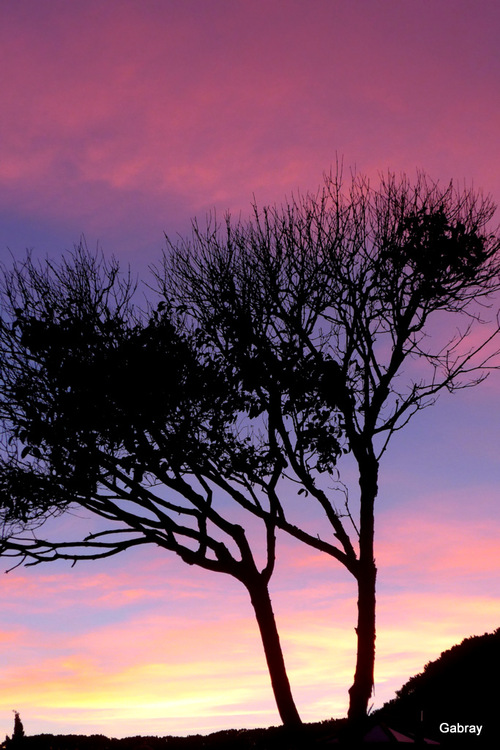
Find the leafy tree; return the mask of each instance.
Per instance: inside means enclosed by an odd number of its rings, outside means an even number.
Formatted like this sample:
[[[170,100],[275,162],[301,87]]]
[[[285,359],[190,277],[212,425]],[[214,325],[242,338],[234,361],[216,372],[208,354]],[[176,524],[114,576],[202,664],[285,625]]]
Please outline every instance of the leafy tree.
[[[8,541],[8,553],[35,560],[106,556],[136,544],[155,543],[176,552],[184,561],[236,576],[249,591],[261,630],[276,694],[285,695],[280,711],[287,724],[296,722],[267,587],[274,563],[277,528],[340,561],[354,577],[358,589],[357,662],[348,715],[355,720],[365,715],[372,688],[375,650],[375,596],[374,513],[380,461],[392,436],[443,390],[455,391],[483,380],[495,354],[488,348],[499,331],[497,319],[485,334],[475,335],[490,298],[498,292],[498,239],[487,230],[494,206],[475,192],[434,185],[421,174],[415,184],[389,176],[376,188],[355,177],[345,194],[340,179],[327,178],[323,192],[255,213],[252,220],[193,227],[192,238],[170,246],[157,275],[162,301],[142,315],[131,309],[131,282],[120,283],[116,266],[104,267],[80,252],[72,265],[36,267],[30,258],[4,277],[0,405],[4,425],[3,502],[15,519],[25,507],[61,509],[76,502],[118,526],[83,540],[81,545],[27,538]],[[235,502],[262,520],[268,546],[265,564],[259,571],[243,528],[228,517],[233,511],[221,498]],[[298,486],[305,514],[316,503],[325,515],[320,537],[293,516],[289,480]],[[359,493],[354,511],[339,473],[342,457],[349,451],[358,467]]]
[[[260,518],[273,518],[279,528],[340,561],[355,578],[358,594],[357,659],[348,715],[354,720],[365,716],[373,685],[375,650],[376,574],[374,535],[380,461],[391,439],[417,412],[434,403],[441,390],[450,392],[481,383],[495,360],[494,341],[499,332],[498,314],[485,326],[489,309],[500,289],[498,236],[488,228],[495,208],[490,200],[471,190],[460,190],[452,183],[442,188],[420,173],[415,182],[389,174],[374,188],[366,178],[354,176],[345,190],[341,176],[327,176],[321,192],[291,200],[278,207],[254,208],[252,219],[219,223],[211,218],[203,229],[195,221],[191,237],[169,244],[162,265],[156,271],[159,290],[182,317],[184,328],[202,337],[205,352],[237,385],[244,407],[245,422],[254,439],[260,436],[261,446],[282,457],[280,479],[287,478],[298,485],[306,515],[314,502],[325,514],[320,536],[307,530],[306,524],[293,522],[289,483],[271,483],[261,473],[241,480],[261,488],[258,500],[247,492],[237,500]],[[338,470],[347,451],[352,455],[358,471],[359,491],[354,510]],[[339,490],[344,493],[345,505],[338,506]]]
[[[26,743],[26,739],[23,724],[21,720],[19,712],[14,710],[14,727],[12,737],[6,736],[5,741],[1,746],[3,748],[10,748],[25,747]]]
[[[14,729],[12,739],[14,741],[19,741],[23,739],[25,735],[23,725],[18,712],[14,711],[15,716],[14,725]]]
[[[90,255],[82,246],[59,264],[35,262],[31,256],[4,273],[0,333],[0,412],[3,438],[0,467],[0,494],[6,520],[12,523],[39,513],[58,513],[78,505],[107,521],[106,530],[76,540],[59,542],[34,535],[12,535],[2,543],[4,553],[32,563],[57,559],[77,560],[102,558],[141,544],[154,544],[177,554],[185,563],[234,576],[248,590],[258,623],[278,709],[284,723],[292,727],[300,723],[288,680],[268,587],[275,563],[276,525],[270,513],[263,519],[264,561],[260,566],[243,526],[228,507],[229,477],[240,464],[269,475],[271,485],[280,470],[280,456],[259,449],[239,437],[234,425],[242,408],[238,392],[229,390],[224,376],[187,333],[178,332],[167,304],[141,311],[133,307],[134,284],[120,274],[117,262]]]

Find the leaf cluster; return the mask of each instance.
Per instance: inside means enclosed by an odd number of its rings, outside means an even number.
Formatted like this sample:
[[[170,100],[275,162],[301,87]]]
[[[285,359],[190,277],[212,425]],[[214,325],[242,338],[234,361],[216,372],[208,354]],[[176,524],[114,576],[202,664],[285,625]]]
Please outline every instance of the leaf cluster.
[[[243,528],[226,520],[213,503],[213,486],[222,494],[240,495],[239,483],[251,493],[251,485],[276,472],[276,458],[252,431],[241,431],[238,420],[244,407],[244,397],[232,381],[230,370],[208,355],[199,332],[181,329],[176,315],[166,300],[140,311],[133,305],[134,285],[119,272],[118,265],[79,247],[59,263],[35,263],[31,256],[4,274],[3,317],[0,329],[0,414],[2,429],[0,481],[4,542],[22,527],[35,529],[39,521],[76,503],[110,521],[109,530],[74,542],[52,543],[35,538],[8,542],[12,555],[29,555],[36,561],[58,557],[73,559],[108,556],[135,544],[154,542],[178,553],[186,561],[242,577],[257,572]],[[274,561],[273,521],[267,518],[265,527],[269,555],[264,574],[269,575]]]
[[[58,507],[77,501],[132,526],[145,537],[174,547],[180,529],[205,552],[209,522],[236,534],[213,509],[214,490],[265,521],[268,536],[275,525],[339,559],[355,573],[357,556],[342,519],[347,516],[360,536],[349,509],[342,515],[325,486],[324,475],[338,484],[337,463],[350,450],[363,474],[369,463],[375,493],[378,462],[392,435],[440,392],[478,383],[487,374],[493,356],[486,349],[499,332],[498,319],[491,332],[469,347],[473,325],[483,322],[479,313],[500,290],[498,237],[487,229],[495,206],[477,193],[438,186],[421,174],[415,183],[389,175],[376,187],[356,176],[345,191],[340,175],[328,176],[322,191],[254,212],[249,221],[209,220],[203,230],[195,221],[191,238],[168,244],[161,268],[155,270],[159,303],[139,312],[132,303],[134,284],[119,274],[117,264],[88,254],[82,246],[60,265],[34,263],[31,257],[5,274],[0,342],[2,348],[0,410],[3,423],[4,505],[20,517],[24,482],[25,509]],[[304,501],[320,503],[339,546],[290,523],[281,492],[284,477],[296,483]],[[466,328],[436,346],[430,325],[439,311],[465,318]],[[159,498],[156,486],[183,497],[183,503]],[[124,509],[130,499],[140,503],[139,520]],[[173,519],[176,511],[190,522],[178,527]]]

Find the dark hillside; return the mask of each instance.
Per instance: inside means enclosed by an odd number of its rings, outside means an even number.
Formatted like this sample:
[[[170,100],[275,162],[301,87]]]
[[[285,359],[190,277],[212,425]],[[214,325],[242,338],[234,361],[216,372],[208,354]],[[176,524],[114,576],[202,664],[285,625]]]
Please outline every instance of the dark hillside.
[[[422,710],[424,721],[423,728],[426,735],[438,740],[444,745],[457,746],[459,736],[467,747],[473,747],[484,743],[492,747],[500,746],[498,721],[500,701],[500,627],[492,633],[466,638],[459,644],[443,652],[437,660],[428,663],[422,672],[410,678],[396,694],[396,698],[383,706],[376,714],[377,718],[396,728],[410,729],[418,725]],[[444,733],[439,730],[442,723],[450,725],[483,725],[480,737],[464,732]]]

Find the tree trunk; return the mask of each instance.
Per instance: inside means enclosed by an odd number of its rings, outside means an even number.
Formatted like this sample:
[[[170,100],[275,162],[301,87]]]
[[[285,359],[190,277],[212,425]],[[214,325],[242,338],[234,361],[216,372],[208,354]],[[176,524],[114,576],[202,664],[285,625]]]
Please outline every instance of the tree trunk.
[[[376,626],[376,568],[374,556],[374,505],[378,490],[378,463],[371,453],[369,458],[359,463],[361,496],[360,521],[360,535],[359,539],[360,549],[358,573],[357,579],[358,585],[357,655],[354,681],[349,691],[350,699],[348,718],[354,721],[362,720],[367,717],[368,704],[373,691],[374,677]]]
[[[358,616],[356,632],[357,636],[357,655],[355,675],[353,684],[349,690],[350,700],[348,718],[355,721],[364,719],[367,715],[368,705],[372,692],[374,681],[375,643],[376,637],[375,614],[376,599],[375,594],[376,568],[373,559],[370,564],[360,568],[358,583]]]
[[[284,726],[289,727],[299,727],[302,723],[294,702],[287,674],[275,619],[267,585],[264,581],[259,581],[248,588],[258,624],[261,636],[273,690],[279,713]]]

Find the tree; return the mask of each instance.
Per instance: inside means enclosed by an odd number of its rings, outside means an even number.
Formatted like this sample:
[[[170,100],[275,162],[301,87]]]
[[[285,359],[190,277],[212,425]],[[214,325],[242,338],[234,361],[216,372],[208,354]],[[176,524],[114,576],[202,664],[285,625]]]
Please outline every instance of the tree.
[[[491,299],[499,290],[498,238],[487,230],[494,206],[475,192],[434,185],[421,174],[415,183],[388,175],[377,189],[356,177],[344,194],[340,178],[327,177],[323,192],[258,212],[247,222],[209,223],[203,232],[195,222],[191,239],[170,245],[157,275],[161,301],[141,315],[131,308],[131,282],[119,283],[116,266],[104,267],[81,253],[71,265],[36,267],[30,259],[5,275],[3,324],[0,329],[0,408],[5,439],[1,478],[4,507],[11,508],[14,519],[27,507],[63,509],[74,501],[118,525],[79,543],[42,541],[36,537],[9,539],[8,553],[35,560],[106,556],[136,544],[156,543],[177,553],[186,562],[233,575],[247,587],[259,622],[276,691],[285,696],[281,711],[288,724],[296,721],[269,598],[268,583],[273,569],[277,528],[340,561],[354,577],[358,591],[357,660],[348,713],[352,719],[364,717],[374,682],[376,573],[374,546],[374,513],[380,461],[392,436],[441,392],[478,384],[486,375],[495,353],[490,347],[499,331],[498,318],[480,338],[473,338]],[[259,571],[242,526],[229,519],[236,504],[261,519],[267,542],[266,562]],[[326,518],[320,537],[294,516],[289,504],[290,480],[298,487],[305,511],[316,502]],[[339,471],[344,454],[350,452],[358,467],[359,493],[354,511]],[[338,489],[345,494],[343,506],[337,507]]]
[[[0,493],[6,519],[12,523],[38,514],[61,513],[77,505],[106,520],[106,530],[75,540],[54,541],[35,534],[10,534],[3,542],[3,553],[33,564],[54,559],[81,560],[103,558],[137,545],[154,544],[177,554],[185,563],[234,576],[248,590],[260,631],[278,710],[287,727],[301,724],[291,693],[268,588],[275,561],[276,525],[271,513],[264,518],[265,562],[260,568],[242,524],[227,510],[228,479],[239,463],[270,476],[270,484],[279,473],[280,457],[261,451],[239,437],[234,425],[241,408],[238,394],[229,390],[222,373],[196,346],[196,339],[176,330],[175,321],[166,302],[139,312],[132,303],[134,283],[120,274],[117,262],[90,255],[82,245],[60,263],[36,263],[31,256],[4,273],[0,333],[0,413],[3,437],[0,466]],[[210,482],[216,469],[219,484]]]
[[[14,726],[14,730],[12,738],[13,740],[18,741],[24,738],[25,734],[23,725],[18,712],[14,710],[15,717]]]
[[[282,483],[267,484],[260,476],[254,478],[269,504],[245,494],[237,501],[261,518],[272,517],[279,528],[340,561],[355,578],[358,592],[357,657],[354,680],[350,693],[349,718],[364,718],[373,687],[375,650],[376,574],[374,535],[380,461],[392,437],[417,413],[434,402],[441,391],[453,392],[480,383],[497,360],[494,346],[499,330],[498,314],[486,318],[500,288],[499,238],[488,226],[495,209],[490,199],[470,189],[457,189],[452,182],[442,188],[420,173],[415,182],[388,174],[375,189],[366,178],[354,176],[344,192],[342,176],[327,176],[321,192],[290,200],[280,207],[256,208],[250,220],[233,222],[228,215],[223,225],[211,218],[203,229],[195,221],[191,237],[169,244],[161,267],[156,270],[159,291],[182,314],[184,328],[203,336],[205,352],[238,383],[250,431],[261,436],[262,445],[282,457],[281,477],[297,483],[306,509],[315,501],[325,514],[321,537],[292,522]],[[346,452],[355,459],[360,484],[355,514],[338,470]],[[337,508],[338,489],[345,494],[345,507]],[[335,493],[328,489],[336,479]]]
[[[6,737],[5,747],[13,746],[15,747],[24,745],[25,735],[23,724],[21,720],[19,712],[14,710],[14,727],[13,731],[12,738]]]

